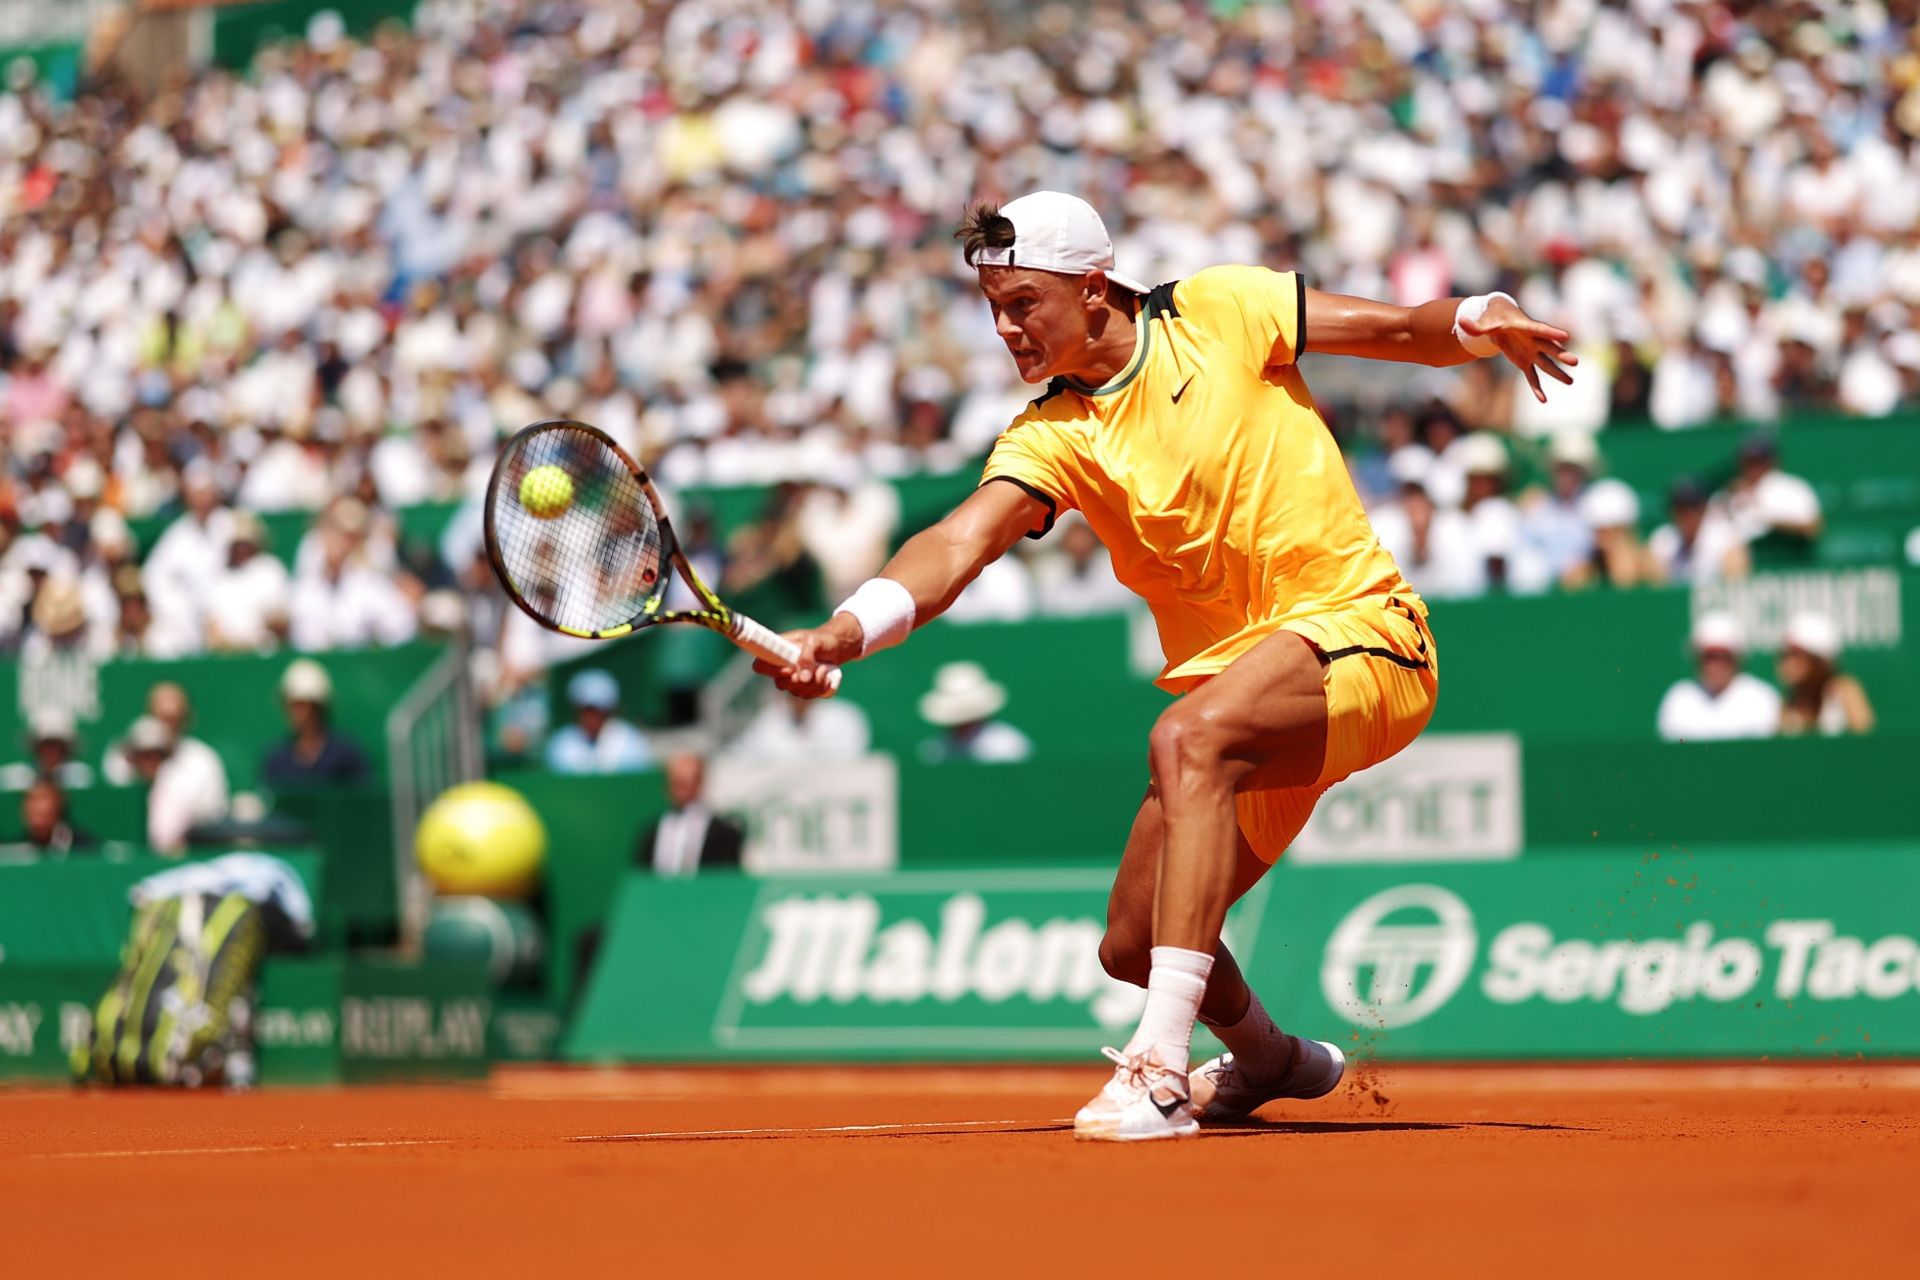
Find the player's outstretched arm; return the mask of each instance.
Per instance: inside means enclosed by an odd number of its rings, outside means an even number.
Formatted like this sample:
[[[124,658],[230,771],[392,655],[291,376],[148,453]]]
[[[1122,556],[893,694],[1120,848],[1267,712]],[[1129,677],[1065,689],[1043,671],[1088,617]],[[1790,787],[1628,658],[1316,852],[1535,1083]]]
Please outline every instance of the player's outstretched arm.
[[[787,633],[802,650],[802,660],[791,668],[756,660],[754,670],[774,678],[780,688],[800,696],[819,697],[829,692],[819,669],[840,666],[903,638],[911,629],[941,615],[986,565],[999,557],[1050,515],[1046,504],[1022,488],[1010,483],[984,483],[941,521],[913,536],[855,596],[821,627]],[[868,635],[862,616],[884,634]]]
[[[1409,308],[1356,297],[1307,290],[1305,305],[1306,350],[1442,367],[1460,364],[1482,356],[1500,354],[1522,370],[1537,400],[1547,399],[1539,377],[1540,372],[1569,385],[1572,377],[1562,366],[1576,366],[1579,359],[1568,350],[1569,332],[1529,317],[1512,298],[1502,292],[1468,299],[1444,298]]]

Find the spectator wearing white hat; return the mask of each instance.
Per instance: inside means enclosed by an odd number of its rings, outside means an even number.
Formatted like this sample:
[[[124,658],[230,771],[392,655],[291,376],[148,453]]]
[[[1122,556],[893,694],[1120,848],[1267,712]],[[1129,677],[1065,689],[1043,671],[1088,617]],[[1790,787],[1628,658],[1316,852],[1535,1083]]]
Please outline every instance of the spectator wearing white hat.
[[[1658,709],[1658,736],[1669,742],[1692,742],[1772,737],[1780,723],[1781,697],[1770,685],[1740,669],[1745,649],[1744,634],[1736,618],[1726,612],[1711,612],[1696,619],[1690,637],[1697,677],[1678,681],[1665,694]]]
[[[921,717],[941,731],[940,736],[923,741],[918,751],[923,761],[931,764],[957,762],[1014,763],[1026,760],[1032,753],[1032,743],[1022,731],[995,718],[1004,708],[1008,699],[1004,687],[993,681],[979,664],[967,660],[946,663],[936,671],[934,687],[918,701]]]
[[[1381,505],[1370,517],[1374,530],[1412,585],[1425,597],[1438,599],[1479,595],[1486,589],[1486,567],[1467,517],[1456,509],[1439,505],[1427,488],[1434,455],[1423,445],[1409,444],[1395,450],[1387,462],[1388,473],[1398,486],[1398,500]]]
[[[289,664],[280,681],[279,691],[291,736],[269,749],[262,763],[261,776],[269,786],[279,789],[364,786],[372,772],[366,753],[359,744],[337,730],[331,722],[332,682],[325,668],[312,659],[300,658]]]
[[[1751,564],[1746,545],[1727,516],[1710,503],[1705,487],[1692,477],[1682,477],[1669,488],[1669,521],[1655,529],[1648,541],[1649,572],[1655,583],[1698,583],[1745,577]]]
[[[29,755],[27,760],[0,766],[0,789],[11,791],[26,789],[39,779],[51,780],[64,790],[92,786],[95,774],[91,766],[76,758],[77,732],[74,716],[64,708],[44,707],[34,711],[30,717],[26,739]]]
[[[179,750],[174,733],[157,717],[145,714],[134,721],[121,747],[134,772],[135,780],[149,785],[147,832],[149,846],[161,854],[176,855],[184,851],[189,831],[196,825],[225,818],[230,796],[224,767],[208,768],[205,756]]]
[[[609,774],[639,772],[651,767],[655,756],[644,735],[636,726],[618,716],[620,689],[617,680],[606,670],[590,668],[577,671],[567,683],[566,695],[573,712],[573,722],[560,728],[547,740],[545,763],[551,771],[564,774]]]
[[[210,650],[233,652],[266,652],[278,646],[288,630],[292,580],[284,564],[264,551],[267,539],[264,523],[252,511],[236,510],[231,521],[231,535],[223,568],[215,575],[206,610],[206,644]]]
[[[1592,527],[1581,510],[1581,502],[1599,462],[1598,448],[1591,432],[1567,429],[1553,436],[1547,452],[1551,483],[1549,491],[1530,494],[1521,519],[1522,537],[1541,559],[1556,582],[1571,587],[1587,580],[1595,547]]]
[[[1638,585],[1650,577],[1649,554],[1638,537],[1639,501],[1632,488],[1616,478],[1601,478],[1588,485],[1577,503],[1577,513],[1590,531],[1592,543],[1588,557],[1563,575],[1562,585],[1575,588],[1598,583],[1622,589]]]
[[[1777,469],[1777,446],[1771,437],[1756,433],[1743,443],[1739,452],[1738,473],[1722,497],[1735,529],[1750,543],[1771,536],[1810,544],[1822,532],[1823,518],[1820,501],[1812,486],[1805,480]]]
[[[1547,562],[1528,545],[1522,534],[1519,509],[1507,495],[1511,465],[1506,447],[1499,437],[1489,432],[1475,432],[1452,445],[1442,459],[1456,462],[1467,477],[1463,510],[1469,523],[1487,590],[1506,590],[1518,594],[1537,594],[1550,588],[1553,578]]]
[[[1875,725],[1875,715],[1867,695],[1857,679],[1837,669],[1842,647],[1838,626],[1827,616],[1804,610],[1788,618],[1775,670],[1786,693],[1778,722],[1781,735],[1819,734],[1825,736],[1869,733]]]

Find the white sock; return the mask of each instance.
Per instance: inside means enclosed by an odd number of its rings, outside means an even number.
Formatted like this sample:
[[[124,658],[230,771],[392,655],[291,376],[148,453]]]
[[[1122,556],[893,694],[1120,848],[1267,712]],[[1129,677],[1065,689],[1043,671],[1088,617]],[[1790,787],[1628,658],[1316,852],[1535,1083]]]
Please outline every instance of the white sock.
[[[1125,1051],[1131,1055],[1155,1048],[1162,1064],[1183,1072],[1188,1067],[1193,1025],[1197,1017],[1214,959],[1211,954],[1174,947],[1155,946],[1151,950],[1151,964],[1146,1007],[1139,1025]]]
[[[1264,1009],[1257,995],[1249,990],[1249,1003],[1245,1014],[1231,1026],[1210,1026],[1211,1030],[1234,1055],[1236,1063],[1249,1079],[1263,1083],[1275,1082],[1291,1070],[1294,1048],[1293,1038],[1279,1029]]]

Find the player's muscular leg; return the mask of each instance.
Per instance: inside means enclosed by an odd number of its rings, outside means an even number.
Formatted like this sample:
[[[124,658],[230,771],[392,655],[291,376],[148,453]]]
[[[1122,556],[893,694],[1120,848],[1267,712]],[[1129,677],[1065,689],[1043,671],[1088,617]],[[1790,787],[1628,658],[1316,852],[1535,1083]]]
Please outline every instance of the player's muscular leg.
[[[1311,785],[1321,773],[1326,751],[1327,712],[1320,655],[1303,637],[1282,631],[1266,639],[1220,674],[1170,707],[1158,720],[1150,738],[1152,770],[1165,825],[1164,850],[1159,869],[1152,934],[1153,944],[1210,952],[1215,948],[1227,906],[1233,900],[1239,835],[1233,797],[1242,786],[1282,787]]]
[[[1165,829],[1158,793],[1150,787],[1135,817],[1110,896],[1106,932],[1099,947],[1103,968],[1114,978],[1141,986],[1148,984],[1154,915]],[[1218,947],[1200,1014],[1209,1023],[1232,1024],[1248,1009],[1249,989],[1234,958],[1224,945]],[[1238,839],[1231,901],[1236,901],[1270,869],[1242,839]]]

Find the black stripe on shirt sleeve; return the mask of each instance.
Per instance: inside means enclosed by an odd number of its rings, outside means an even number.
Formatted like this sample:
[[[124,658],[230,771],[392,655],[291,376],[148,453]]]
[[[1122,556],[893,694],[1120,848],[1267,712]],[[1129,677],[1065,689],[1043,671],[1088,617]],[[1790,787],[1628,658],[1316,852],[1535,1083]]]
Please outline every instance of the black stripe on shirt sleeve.
[[[1295,274],[1297,290],[1297,314],[1293,356],[1296,363],[1306,349],[1307,322],[1306,317],[1306,287],[1302,278],[1296,270]]]
[[[1055,524],[1059,505],[1053,497],[1031,484],[1011,476],[1001,475],[987,478],[982,484],[998,481],[1014,485],[1047,507],[1047,515],[1043,525],[1038,531],[1030,530],[1025,536],[1036,540],[1042,538],[1051,531]]]

